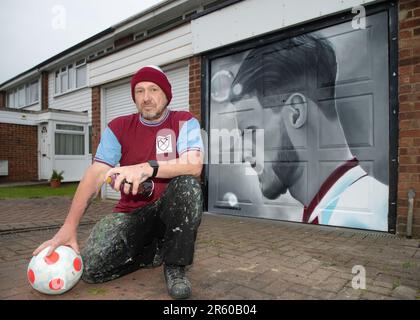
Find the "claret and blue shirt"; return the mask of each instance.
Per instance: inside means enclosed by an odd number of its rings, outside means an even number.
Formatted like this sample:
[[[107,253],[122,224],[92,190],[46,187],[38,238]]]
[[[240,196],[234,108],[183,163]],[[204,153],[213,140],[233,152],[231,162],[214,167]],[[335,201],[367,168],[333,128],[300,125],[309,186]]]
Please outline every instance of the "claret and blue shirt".
[[[94,159],[94,160],[108,165],[114,167],[120,164],[120,166],[126,166],[144,163],[150,160],[170,160],[175,159],[187,151],[195,150],[204,152],[199,121],[190,113],[185,111],[173,111],[166,109],[164,116],[159,122],[151,122],[146,120],[138,113],[116,118],[110,122],[104,131]],[[130,212],[157,200],[162,194],[171,179],[154,178],[155,189],[152,196],[148,198],[139,195],[125,194],[121,191],[121,198],[113,212]]]

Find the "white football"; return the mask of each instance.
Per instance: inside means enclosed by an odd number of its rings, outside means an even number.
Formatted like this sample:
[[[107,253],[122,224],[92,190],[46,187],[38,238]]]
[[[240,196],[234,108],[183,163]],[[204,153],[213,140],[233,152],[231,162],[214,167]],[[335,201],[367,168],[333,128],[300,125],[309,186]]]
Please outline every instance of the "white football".
[[[71,247],[65,246],[59,246],[50,256],[46,257],[49,247],[46,248],[37,255],[32,258],[28,266],[27,273],[28,280],[34,289],[40,292],[53,295],[57,294],[61,294],[71,289],[79,280],[83,271],[83,264],[81,256],[76,253]]]

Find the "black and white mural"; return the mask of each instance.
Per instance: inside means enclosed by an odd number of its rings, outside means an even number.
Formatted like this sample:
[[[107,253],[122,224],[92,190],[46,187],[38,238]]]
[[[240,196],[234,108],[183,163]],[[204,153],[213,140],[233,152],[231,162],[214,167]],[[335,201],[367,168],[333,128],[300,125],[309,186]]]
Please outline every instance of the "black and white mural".
[[[375,230],[388,231],[389,90],[388,86],[388,22],[386,13],[378,13],[367,17],[365,29],[353,29],[351,21],[284,40],[268,43],[243,51],[210,60],[210,120],[209,211],[231,214]]]

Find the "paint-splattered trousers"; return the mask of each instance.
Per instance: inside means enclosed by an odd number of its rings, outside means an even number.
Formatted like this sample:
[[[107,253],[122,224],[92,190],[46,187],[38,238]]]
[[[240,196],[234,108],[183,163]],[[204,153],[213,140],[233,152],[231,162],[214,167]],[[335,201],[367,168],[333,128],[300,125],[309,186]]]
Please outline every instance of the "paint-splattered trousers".
[[[200,185],[196,179],[191,176],[178,176],[171,180],[161,198],[154,202],[130,213],[113,213],[106,216],[95,225],[81,253],[84,267],[82,279],[89,283],[96,283],[108,281],[119,277],[144,267],[158,266],[163,262],[167,264],[188,265],[192,264],[194,254],[196,238],[202,215],[202,193]]]

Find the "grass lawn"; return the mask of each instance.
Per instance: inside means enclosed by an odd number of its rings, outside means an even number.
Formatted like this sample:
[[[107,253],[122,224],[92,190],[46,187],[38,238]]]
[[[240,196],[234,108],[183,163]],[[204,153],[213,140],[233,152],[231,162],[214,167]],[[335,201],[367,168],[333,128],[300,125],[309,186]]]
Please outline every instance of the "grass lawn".
[[[52,196],[73,196],[76,190],[78,183],[62,183],[59,188],[51,188],[49,184],[41,185],[22,186],[10,187],[0,187],[0,199],[23,198],[40,198]]]

